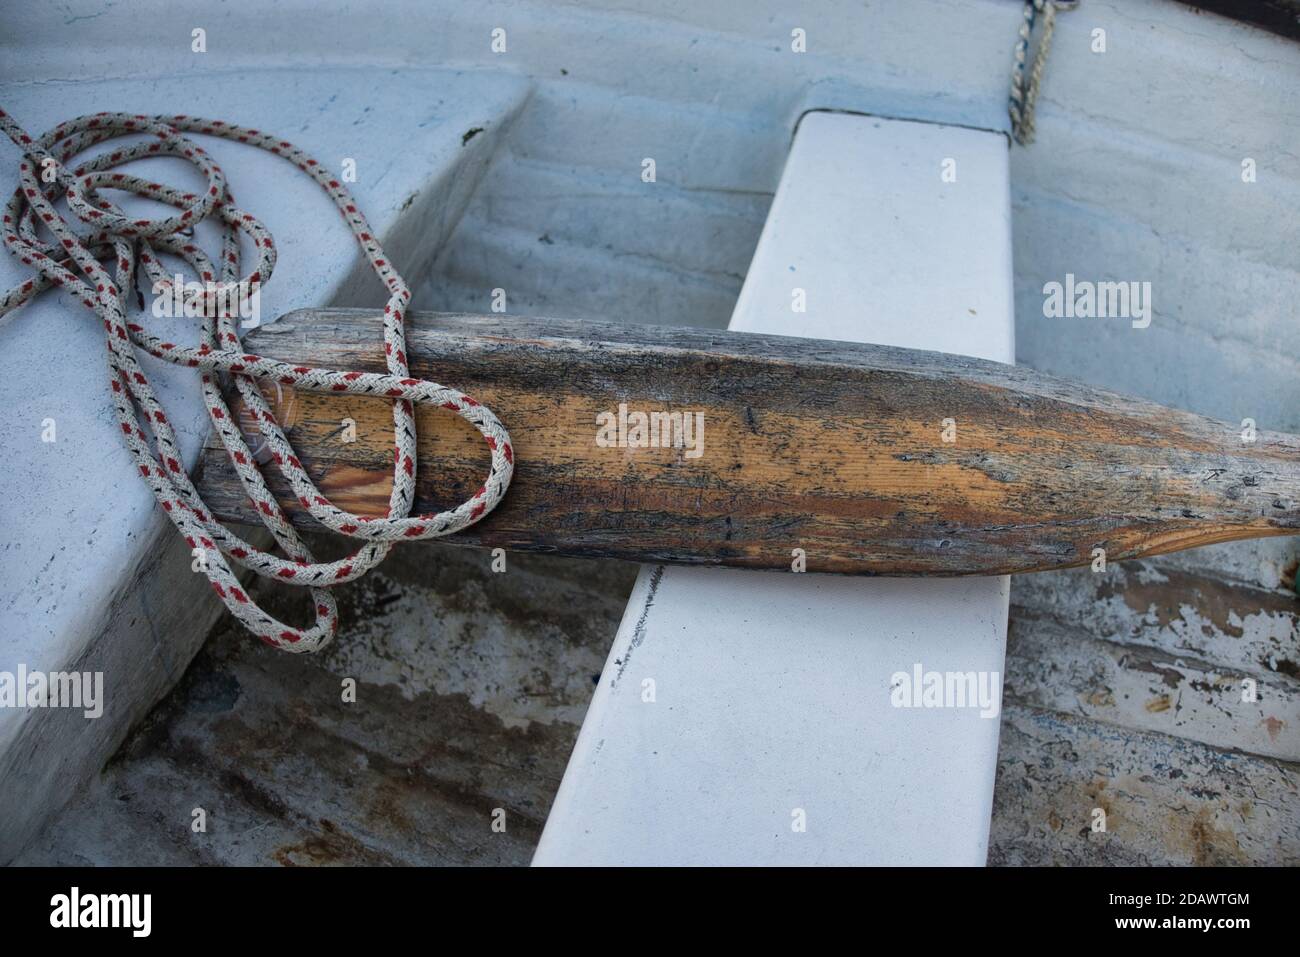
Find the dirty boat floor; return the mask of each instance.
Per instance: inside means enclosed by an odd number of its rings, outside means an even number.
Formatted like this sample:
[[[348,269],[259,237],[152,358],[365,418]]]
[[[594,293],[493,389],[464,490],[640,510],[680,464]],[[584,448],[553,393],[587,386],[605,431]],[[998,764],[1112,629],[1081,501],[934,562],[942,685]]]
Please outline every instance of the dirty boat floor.
[[[148,716],[86,793],[75,798],[18,860],[19,864],[526,864],[531,856],[636,573],[632,565],[511,555],[508,573],[494,574],[483,551],[433,546],[397,552],[380,571],[339,590],[346,633],[321,656],[296,657],[275,652],[229,626],[217,627],[177,688]],[[1169,560],[1115,566],[1103,576],[1074,572],[1015,578],[998,771],[989,858],[991,864],[1300,864],[1300,768],[1297,750],[1296,600],[1284,590],[1246,585]],[[1262,702],[1248,706],[1236,702],[1240,674],[1257,675]],[[261,597],[286,614],[295,597],[262,585]],[[1107,834],[1089,828],[1096,806],[1107,811]],[[357,681],[357,704],[342,702],[342,681]],[[195,807],[206,811],[206,834],[190,830]],[[491,828],[495,808],[505,808],[505,832]]]
[[[291,656],[265,646],[228,622],[216,628],[178,686],[130,737],[88,792],[58,816],[18,863],[173,864],[524,864],[531,856],[635,576],[635,567],[512,557],[508,574],[492,574],[487,553],[437,546],[419,553],[398,551],[381,570],[336,590],[347,634],[318,656]],[[303,596],[266,586],[252,589],[273,613],[287,613]],[[190,831],[195,807],[207,811],[207,833]],[[342,680],[356,679],[356,704],[342,702]],[[506,832],[492,832],[492,811],[506,808]]]

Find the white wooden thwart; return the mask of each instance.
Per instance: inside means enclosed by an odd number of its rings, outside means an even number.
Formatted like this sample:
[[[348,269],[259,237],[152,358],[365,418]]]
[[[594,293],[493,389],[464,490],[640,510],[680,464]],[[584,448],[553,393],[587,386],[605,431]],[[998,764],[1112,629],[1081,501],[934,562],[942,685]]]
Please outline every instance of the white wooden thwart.
[[[978,707],[895,707],[891,684],[898,673],[969,672],[1000,693],[1007,625],[1008,579],[897,580],[646,566],[638,579],[534,858],[534,865],[663,864],[982,864],[986,856],[999,721]],[[1013,362],[1012,274],[1007,142],[1004,134],[857,115],[814,112],[803,117],[729,328],[936,349]],[[960,408],[951,412],[960,442]],[[800,289],[807,311],[795,311]]]

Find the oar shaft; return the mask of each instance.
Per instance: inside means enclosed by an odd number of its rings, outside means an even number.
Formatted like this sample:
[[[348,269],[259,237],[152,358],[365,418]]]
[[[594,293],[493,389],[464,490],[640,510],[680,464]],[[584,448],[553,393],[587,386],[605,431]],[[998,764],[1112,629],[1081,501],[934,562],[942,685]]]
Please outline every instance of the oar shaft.
[[[1092,563],[1101,548],[1112,561],[1238,538],[1294,533],[1300,526],[1300,443],[1292,436],[1262,432],[1247,442],[1238,427],[1014,367],[943,354],[749,334],[518,317],[415,314],[407,331],[412,375],[451,383],[493,407],[513,436],[517,473],[505,501],[481,523],[447,541],[593,557],[782,569],[892,575],[997,574]],[[297,393],[265,387],[307,470],[332,502],[351,511],[383,516],[392,484],[391,414],[386,399]],[[259,354],[327,368],[383,370],[381,319],[369,311],[322,310],[293,314],[245,340]],[[466,499],[484,474],[488,454],[476,432],[454,414],[421,411],[416,509],[431,512]],[[218,445],[205,449],[200,491],[221,519],[250,520],[249,506]],[[314,524],[282,483],[271,482],[295,523]]]

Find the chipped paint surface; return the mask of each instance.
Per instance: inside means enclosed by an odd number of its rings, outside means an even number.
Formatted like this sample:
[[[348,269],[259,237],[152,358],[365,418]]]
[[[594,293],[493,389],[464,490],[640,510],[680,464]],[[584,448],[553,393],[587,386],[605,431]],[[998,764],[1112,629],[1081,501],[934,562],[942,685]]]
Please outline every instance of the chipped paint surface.
[[[1027,618],[1046,618],[1065,623],[1090,637],[1153,648],[1175,657],[1190,656],[1228,671],[1259,675],[1279,674],[1299,678],[1300,645],[1295,630],[1296,598],[1288,589],[1262,587],[1213,568],[1185,568],[1164,557],[1150,561],[1115,564],[1099,575],[1086,570],[1016,578],[1012,600]]]
[[[217,629],[175,693],[152,714],[88,791],[19,859],[21,863],[219,863],[305,865],[344,863],[528,863],[635,576],[635,566],[512,555],[507,574],[492,574],[488,553],[428,545],[414,561],[409,553],[341,592],[350,629],[333,649],[311,659],[280,655],[227,629]],[[1293,716],[1280,716],[1275,738],[1248,710],[1193,706],[1197,682],[1222,664],[1168,657],[1179,634],[1137,614],[1128,627],[1096,637],[1102,616],[1055,615],[1093,587],[1085,571],[1015,580],[989,862],[995,864],[1300,864],[1300,775]],[[1282,617],[1281,596],[1238,584],[1230,586],[1230,603],[1249,624],[1252,601]],[[1262,694],[1296,695],[1293,677],[1260,672]],[[340,680],[356,676],[364,708],[340,704]],[[195,805],[210,811],[208,835],[190,835],[187,822]],[[494,836],[487,825],[492,807],[507,808],[508,833]],[[1146,701],[1165,693],[1182,704],[1148,713]],[[1090,831],[1093,808],[1107,812],[1107,833]],[[1151,577],[1137,568],[1123,568],[1124,581]]]
[[[1197,865],[1300,864],[1300,775],[1295,766],[1223,751],[1163,735],[1135,731],[1007,701],[1004,710],[989,863],[1015,865]],[[1106,831],[1094,831],[1095,808],[1105,813]]]
[[[589,596],[582,588],[552,581],[538,582],[526,570],[526,562],[499,588],[489,579],[470,578],[455,589],[444,588],[448,567],[409,566],[368,576],[352,601],[356,624],[331,653],[331,668],[366,684],[395,687],[407,701],[429,694],[440,697],[464,695],[470,706],[498,718],[506,728],[527,729],[532,722],[580,724],[594,676],[603,666],[603,648],[569,644],[565,635],[588,630],[578,613]],[[542,616],[534,612],[542,601],[555,613]],[[475,553],[471,561],[487,561],[483,553]],[[548,595],[537,595],[538,588],[549,588]]]
[[[990,862],[1012,864],[1294,864],[1300,862],[1300,689],[1293,663],[1298,658],[1300,600],[1269,572],[1289,563],[1250,562],[1246,546],[1109,566],[1103,574],[1080,570],[1016,579],[1013,584],[1006,688]],[[1109,830],[1101,835],[1089,827],[1093,807],[1106,812]],[[1237,577],[1255,567],[1260,577]],[[1252,683],[1252,701],[1242,682]]]
[[[341,864],[526,864],[532,853],[636,570],[632,567],[511,556],[507,574],[493,574],[488,553],[430,546],[418,561],[395,563],[339,591],[346,636],[320,656],[283,656],[229,627],[217,629],[176,690],[146,720],[89,790],[60,815],[19,861],[23,863],[168,864],[213,863],[307,866]],[[258,588],[275,613],[293,614],[286,596]],[[188,827],[195,806],[208,812],[207,834],[193,834]],[[357,704],[342,703],[341,681],[356,678]],[[494,808],[507,813],[504,834],[490,828]]]
[[[1006,682],[1007,694],[1031,704],[1140,730],[1157,731],[1214,745],[1287,760],[1300,758],[1300,694],[1295,681],[1285,676],[1227,668],[1187,655],[1177,655],[1141,645],[1093,639],[1057,622],[1013,616]]]

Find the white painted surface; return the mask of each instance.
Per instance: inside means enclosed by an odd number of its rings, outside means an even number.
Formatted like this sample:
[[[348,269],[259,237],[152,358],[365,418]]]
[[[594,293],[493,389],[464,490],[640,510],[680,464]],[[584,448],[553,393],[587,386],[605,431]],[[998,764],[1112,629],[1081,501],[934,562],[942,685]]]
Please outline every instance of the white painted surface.
[[[891,676],[920,664],[926,671],[997,672],[999,695],[1006,639],[1008,579],[891,580],[647,566],[642,570],[539,845],[534,864],[983,864],[986,855],[999,722],[975,709],[902,709],[891,706]],[[1002,134],[842,114],[812,113],[803,118],[732,321],[732,329],[939,349],[1012,362],[1012,294],[1007,143]],[[793,287],[807,290],[808,313],[791,312]],[[957,182],[940,179],[944,159],[956,159]],[[799,810],[806,816],[806,832],[792,828]],[[645,681],[653,681],[655,701],[644,701]]]
[[[171,550],[179,538],[136,473],[120,440],[109,400],[102,328],[94,316],[67,296],[50,292],[12,315],[0,327],[0,457],[6,464],[5,494],[0,499],[0,671],[105,670],[106,714],[92,723],[47,710],[0,708],[0,862],[12,855],[39,822],[112,753],[122,735],[186,667],[215,616],[217,602],[202,576],[189,574],[187,549]],[[335,167],[347,156],[357,160],[356,196],[399,267],[424,269],[463,211],[497,138],[527,96],[528,82],[515,77],[470,77],[442,71],[302,71],[190,77],[183,83],[130,80],[1,86],[0,102],[35,135],[70,117],[104,109],[213,116],[279,133]],[[263,220],[276,238],[280,261],[261,298],[264,322],[300,306],[384,301],[378,282],[358,283],[359,251],[335,209],[314,183],[271,153],[199,136],[226,171],[238,202]],[[143,361],[192,466],[208,427],[195,373],[144,356]],[[161,182],[180,183],[193,171],[179,162],[158,159],[148,164]],[[6,289],[25,279],[25,267],[7,255],[0,259],[0,284]],[[149,571],[163,549],[187,571],[180,577]],[[195,332],[170,320],[147,319],[144,324],[174,330],[183,342]],[[16,168],[19,152],[6,140],[0,147],[4,168]],[[41,443],[42,420],[56,420],[57,442]],[[191,608],[192,628],[170,606]],[[463,134],[476,127],[484,131],[462,145]]]
[[[68,0],[59,4],[0,4],[0,81],[7,90],[69,78],[98,82],[141,76],[174,101],[193,77],[251,70],[433,65],[527,77],[537,89],[510,142],[513,164],[471,213],[476,219],[451,245],[444,279],[433,287],[447,306],[483,308],[482,283],[511,285],[511,310],[570,316],[624,314],[659,322],[726,324],[760,221],[725,227],[707,217],[731,199],[771,196],[798,116],[813,106],[1005,130],[1008,74],[1021,6],[1013,0],[933,0],[863,4],[832,0],[658,0],[484,0],[474,4],[404,0],[379,5],[341,0],[234,0],[216,5],[205,0]],[[1300,430],[1300,339],[1294,336],[1294,304],[1300,296],[1300,151],[1300,61],[1294,42],[1169,0],[1091,0],[1059,18],[1038,109],[1038,141],[1012,153],[1019,362],[1229,420],[1254,417],[1261,428]],[[1043,319],[1041,287],[1070,271],[1081,278],[1152,281],[1156,316],[1151,326]],[[422,96],[375,92],[376,111],[404,109]],[[646,155],[658,160],[658,189],[635,191]],[[722,264],[694,251],[700,238],[729,254]],[[191,52],[190,29],[207,29],[208,53]],[[1246,558],[1278,548],[1268,542],[1232,546]],[[693,224],[672,213],[671,200],[695,204]],[[492,53],[491,30],[508,31],[508,52]],[[794,26],[807,31],[807,53],[789,49]],[[1243,158],[1257,161],[1257,183],[1240,180]],[[221,105],[237,109],[242,95],[234,85]],[[1106,52],[1095,52],[1093,33],[1105,30]]]
[[[492,286],[509,286],[511,311],[721,326],[727,321],[786,156],[794,121],[808,105],[1004,129],[1007,71],[1020,5],[1006,0],[928,0],[852,6],[840,0],[807,0],[794,15],[786,0],[665,0],[650,7],[642,0],[490,0],[472,5],[412,0],[384,4],[285,0],[270,7],[254,0],[139,0],[130,4],[71,0],[61,4],[0,4],[0,98],[8,108],[44,103],[50,118],[119,103],[123,91],[140,107],[266,119],[313,149],[367,133],[359,148],[417,179],[455,152],[410,131],[427,102],[452,115],[491,114],[501,82],[535,90],[431,276],[409,275],[423,306],[482,310]],[[1263,427],[1300,430],[1300,354],[1293,304],[1300,295],[1298,129],[1300,64],[1294,43],[1166,0],[1093,0],[1060,19],[1038,113],[1038,143],[1012,152],[1019,359],[1027,365],[1232,420],[1251,415]],[[1120,323],[1052,321],[1041,317],[1042,285],[1070,271],[1083,278],[1153,281],[1156,319],[1146,331]],[[62,610],[22,591],[38,578],[25,561],[1,556],[6,609],[24,602],[36,625],[68,614],[78,628],[98,627],[67,607],[103,599],[94,558],[83,576],[61,575]],[[1172,560],[1223,568],[1272,588],[1296,552],[1293,539],[1214,546]],[[102,377],[98,343],[88,331],[64,340],[74,365],[58,391],[90,395]],[[94,547],[116,564],[152,553],[169,525],[155,520],[146,541],[96,534]],[[184,661],[164,662],[144,620],[126,645],[125,660],[178,675]],[[356,125],[319,126],[310,97],[326,90],[359,107]],[[317,214],[271,195],[280,240]],[[363,199],[405,199],[391,178],[358,187]],[[137,594],[116,607],[126,623],[149,613]],[[796,25],[808,31],[808,53],[789,51],[789,30]],[[321,262],[302,267],[329,291],[337,279]],[[491,52],[490,30],[509,29],[509,53]],[[658,184],[640,183],[640,160],[658,160]],[[191,52],[190,29],[208,30],[209,53]],[[27,747],[63,754],[61,742],[30,737]],[[1242,158],[1258,162],[1258,182],[1241,182]],[[1106,29],[1107,53],[1092,52],[1092,30]],[[0,650],[15,642],[12,619],[3,619]],[[16,467],[5,475],[8,488],[26,480]],[[312,304],[305,288],[284,306]],[[0,720],[0,749],[14,728]],[[0,511],[6,532],[17,517]]]

